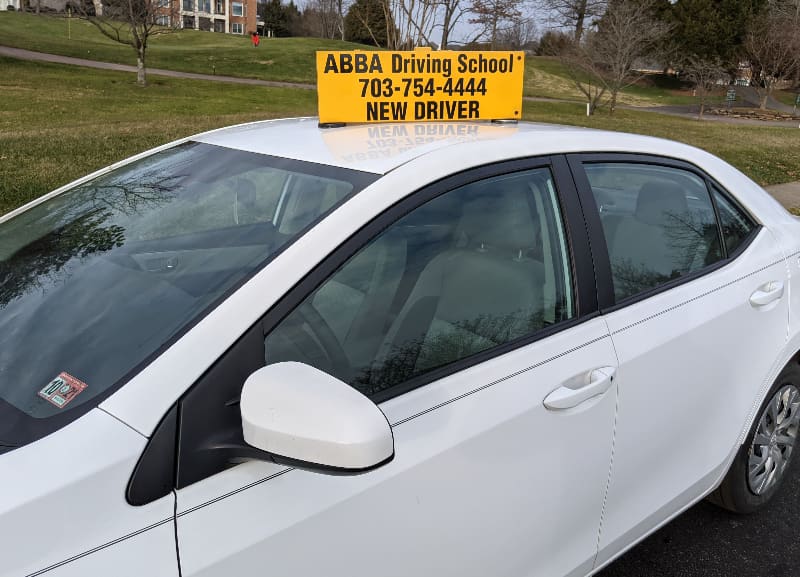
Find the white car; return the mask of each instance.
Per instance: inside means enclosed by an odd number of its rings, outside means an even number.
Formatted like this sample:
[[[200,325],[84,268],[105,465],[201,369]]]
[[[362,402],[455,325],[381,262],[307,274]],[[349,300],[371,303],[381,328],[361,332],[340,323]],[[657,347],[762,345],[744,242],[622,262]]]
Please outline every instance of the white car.
[[[765,505],[783,482],[800,421],[800,223],[752,181],[718,158],[683,144],[641,136],[545,125],[488,123],[319,126],[314,118],[254,123],[205,133],[132,158],[54,192],[4,217],[0,226],[0,573],[4,576],[211,576],[474,577],[590,575],[706,495],[729,509],[746,513]]]

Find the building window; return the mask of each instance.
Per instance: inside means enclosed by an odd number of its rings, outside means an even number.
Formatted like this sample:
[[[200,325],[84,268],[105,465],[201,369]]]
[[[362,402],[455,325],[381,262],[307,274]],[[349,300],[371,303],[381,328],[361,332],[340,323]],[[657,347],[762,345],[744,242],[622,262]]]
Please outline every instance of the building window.
[[[162,16],[158,16],[156,20],[156,24],[160,26],[168,26],[170,25],[170,21],[169,17],[165,15],[160,15]]]
[[[221,0],[216,0],[215,12],[218,14],[224,14],[224,2]]]
[[[232,8],[232,15],[235,16],[243,16],[245,15],[244,11],[244,7],[243,3],[239,2],[232,2],[231,6]]]
[[[198,5],[199,11],[209,13],[211,12],[211,0],[198,0]]]
[[[184,11],[194,11],[194,0],[183,0],[182,5]]]
[[[183,18],[182,25],[184,29],[194,29],[194,17],[190,16],[184,16]]]
[[[223,20],[215,20],[214,23],[214,31],[224,33],[225,31],[225,21]]]
[[[243,34],[243,24],[241,23],[232,23],[231,26],[231,32],[235,34]]]

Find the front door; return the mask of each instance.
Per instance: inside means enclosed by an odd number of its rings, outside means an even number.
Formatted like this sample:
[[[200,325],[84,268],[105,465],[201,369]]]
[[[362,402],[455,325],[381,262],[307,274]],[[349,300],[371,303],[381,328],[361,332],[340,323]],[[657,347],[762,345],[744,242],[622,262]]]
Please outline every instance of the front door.
[[[578,286],[594,288],[593,279],[575,279],[589,259],[583,231],[563,217],[562,206],[577,199],[558,197],[549,166],[535,166],[453,185],[446,193],[426,196],[425,190],[408,199],[410,207],[267,330],[260,364],[291,360],[307,363],[346,381],[379,404],[393,427],[395,460],[379,469],[357,476],[337,476],[252,461],[186,482],[178,489],[177,527],[183,577],[228,575],[455,576],[586,575],[593,565],[610,462],[616,395],[614,373],[618,362],[605,324],[579,296]],[[189,394],[182,403],[182,428],[209,424],[191,407],[204,405]],[[181,447],[181,460],[199,452]],[[244,338],[241,347],[252,347],[253,339]],[[178,467],[190,471],[191,461]]]

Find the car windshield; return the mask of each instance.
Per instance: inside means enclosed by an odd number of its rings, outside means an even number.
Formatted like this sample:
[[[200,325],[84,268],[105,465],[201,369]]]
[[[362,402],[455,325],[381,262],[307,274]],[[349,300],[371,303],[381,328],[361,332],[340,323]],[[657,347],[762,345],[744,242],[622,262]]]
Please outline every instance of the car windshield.
[[[112,171],[54,197],[0,224],[0,411],[0,452],[39,438],[90,409],[192,325],[216,304],[336,205],[374,180],[376,175],[191,142],[152,155]]]

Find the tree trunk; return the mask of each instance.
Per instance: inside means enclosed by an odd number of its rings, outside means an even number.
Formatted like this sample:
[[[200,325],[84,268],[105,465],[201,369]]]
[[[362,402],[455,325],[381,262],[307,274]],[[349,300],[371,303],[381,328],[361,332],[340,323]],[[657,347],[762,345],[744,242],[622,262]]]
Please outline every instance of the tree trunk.
[[[585,17],[587,0],[584,0],[579,6],[577,11],[576,20],[575,32],[574,37],[576,44],[580,42],[584,30],[585,24]]]
[[[699,113],[698,115],[698,119],[702,119],[704,113],[705,105],[705,97],[701,96]]]
[[[337,0],[337,25],[341,34],[341,40],[345,42],[345,32],[344,19],[343,4],[343,0]]]
[[[613,115],[615,111],[617,103],[617,94],[618,94],[616,90],[615,90],[611,92],[610,107],[610,114]]]
[[[760,104],[759,106],[760,110],[766,110],[767,108],[767,104],[769,96],[769,92],[765,92],[764,94],[760,96]]]
[[[145,52],[144,48],[139,48],[137,51],[137,84],[141,86],[147,86],[146,78],[145,57]]]
[[[452,15],[449,5],[446,5],[442,28],[442,34],[440,46],[440,49],[446,50],[449,39],[449,32],[450,22]]]

